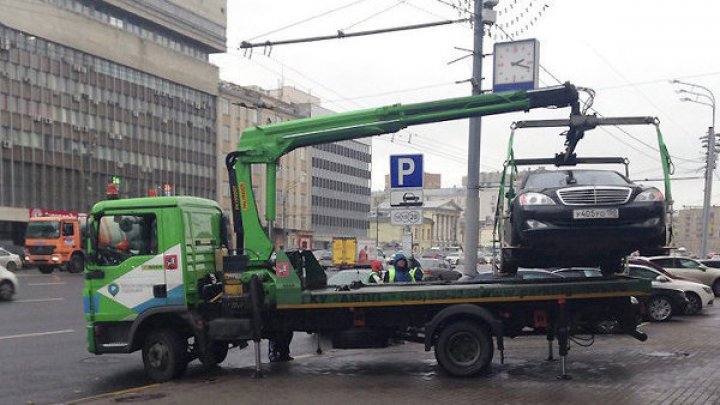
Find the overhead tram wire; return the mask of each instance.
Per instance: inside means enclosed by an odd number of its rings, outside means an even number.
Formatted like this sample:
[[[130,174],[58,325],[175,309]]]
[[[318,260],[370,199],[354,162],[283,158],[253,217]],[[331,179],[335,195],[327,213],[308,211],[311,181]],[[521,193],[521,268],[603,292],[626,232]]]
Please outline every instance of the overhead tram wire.
[[[304,79],[318,86],[339,97],[341,100],[353,105],[357,108],[368,108],[368,107],[356,102],[352,99],[348,98],[331,88],[325,85],[303,73],[286,65],[281,61],[274,58],[267,57],[277,63],[281,63],[283,67],[300,76]],[[410,144],[410,148],[419,151],[424,152],[430,155],[435,155],[454,162],[458,162],[458,159],[467,160],[466,156],[453,155],[449,153],[438,151],[436,147],[432,147],[415,145]],[[281,75],[281,73],[258,62],[251,59],[252,62],[274,74]],[[409,145],[401,142],[394,142],[387,140],[382,137],[377,137],[376,139],[397,145]],[[242,55],[229,52],[227,53],[237,57],[242,57]]]
[[[639,139],[620,126],[613,126],[632,139],[658,153],[659,149]],[[656,157],[650,155],[646,152],[639,149],[628,143],[621,140],[617,135],[613,134],[602,126],[601,129],[634,150],[648,157],[655,159]],[[445,0],[435,0],[441,3],[449,6],[461,12],[474,16],[474,12],[465,8],[460,7]],[[540,63],[539,67],[554,80],[559,84],[564,84],[561,80],[551,72],[544,66]],[[514,36],[510,34],[500,25],[496,24],[495,27],[501,31],[509,40],[514,40]],[[696,163],[698,162],[696,160],[670,155],[672,159]],[[604,116],[596,109],[591,107],[590,110],[597,114],[600,118]],[[678,163],[674,165],[681,167]]]
[[[346,9],[360,3],[367,1],[368,0],[358,0],[351,2],[344,5],[301,20],[264,33],[248,39],[248,41],[252,41],[258,38],[262,37],[286,30],[286,29],[294,27],[324,16],[328,15],[341,10]]]
[[[242,41],[238,49],[249,49],[259,47],[271,47],[281,45],[314,42],[355,37],[388,33],[411,30],[421,29],[447,25],[463,22],[467,22],[467,19],[459,19],[455,20],[451,20],[392,27],[388,28],[354,32],[352,33],[347,33],[340,31],[332,35],[309,37],[277,41],[268,41],[256,43],[251,43],[247,41]]]
[[[354,23],[340,31],[344,32],[361,24],[370,20],[391,10],[406,3],[409,0],[398,0],[396,3],[389,6],[366,17],[355,23]]]

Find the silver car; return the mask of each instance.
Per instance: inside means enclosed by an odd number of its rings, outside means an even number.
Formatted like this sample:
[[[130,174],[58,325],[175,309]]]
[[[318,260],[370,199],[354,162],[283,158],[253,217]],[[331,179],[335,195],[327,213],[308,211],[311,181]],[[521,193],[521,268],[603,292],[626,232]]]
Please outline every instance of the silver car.
[[[17,276],[13,273],[0,266],[0,301],[7,301],[12,299],[13,295],[17,292],[18,286],[18,281]]]
[[[19,255],[10,252],[3,248],[0,248],[0,266],[4,267],[9,271],[13,272],[18,269],[22,268],[22,261]]]

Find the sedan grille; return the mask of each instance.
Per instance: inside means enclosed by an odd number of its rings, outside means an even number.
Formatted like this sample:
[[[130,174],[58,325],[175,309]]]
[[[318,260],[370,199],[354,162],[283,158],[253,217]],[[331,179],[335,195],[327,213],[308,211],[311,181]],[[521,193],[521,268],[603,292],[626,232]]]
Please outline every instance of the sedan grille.
[[[610,205],[617,205],[627,203],[633,189],[626,187],[606,187],[576,187],[561,189],[557,191],[557,195],[561,202],[566,205],[577,206]]]
[[[53,246],[28,246],[27,248],[29,253],[33,255],[49,255],[53,253],[54,253],[55,247]]]

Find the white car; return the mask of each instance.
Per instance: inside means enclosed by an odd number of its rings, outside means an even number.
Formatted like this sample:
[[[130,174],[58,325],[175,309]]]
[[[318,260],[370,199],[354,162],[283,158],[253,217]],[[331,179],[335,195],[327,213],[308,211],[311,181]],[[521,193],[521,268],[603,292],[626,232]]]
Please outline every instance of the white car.
[[[448,261],[450,265],[454,267],[457,266],[462,259],[463,257],[461,252],[454,252],[456,253],[451,253],[447,255],[445,259]]]
[[[693,315],[701,312],[703,308],[713,304],[715,296],[711,288],[703,284],[689,281],[673,279],[654,269],[648,266],[633,264],[629,264],[629,276],[652,280],[653,288],[671,289],[684,291],[689,302],[685,312],[686,315]]]
[[[4,266],[8,270],[12,272],[18,269],[22,268],[22,261],[19,255],[10,252],[3,248],[0,248],[0,266]]]
[[[645,259],[663,268],[671,274],[693,280],[706,285],[712,288],[715,296],[720,296],[720,269],[707,267],[696,260],[691,258],[675,256],[657,256],[655,257],[649,257]]]
[[[18,282],[17,276],[13,273],[9,271],[4,267],[0,266],[0,300],[5,301],[11,300],[14,294],[17,292]]]

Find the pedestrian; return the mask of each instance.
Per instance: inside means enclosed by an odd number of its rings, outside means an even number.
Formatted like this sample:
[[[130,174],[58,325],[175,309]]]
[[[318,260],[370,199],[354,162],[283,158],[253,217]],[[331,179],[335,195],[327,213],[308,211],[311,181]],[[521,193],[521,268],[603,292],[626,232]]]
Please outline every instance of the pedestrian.
[[[417,281],[421,281],[423,277],[422,271],[416,267],[411,268],[408,260],[401,252],[395,255],[393,266],[390,266],[384,277],[384,282],[395,283],[413,283]]]
[[[378,284],[383,283],[382,266],[382,262],[378,260],[371,260],[371,272],[368,278],[368,284]]]

